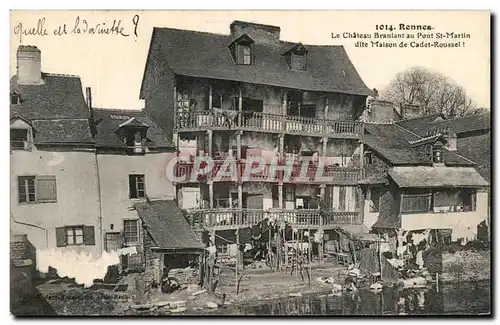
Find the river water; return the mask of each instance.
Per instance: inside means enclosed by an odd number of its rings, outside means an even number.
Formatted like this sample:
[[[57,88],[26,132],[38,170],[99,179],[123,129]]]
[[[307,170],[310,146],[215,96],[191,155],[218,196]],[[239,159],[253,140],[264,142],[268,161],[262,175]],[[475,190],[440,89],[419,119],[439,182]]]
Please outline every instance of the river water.
[[[434,285],[420,289],[410,289],[404,290],[396,288],[386,288],[382,291],[377,293],[367,290],[360,290],[358,294],[345,293],[341,296],[329,296],[325,294],[317,294],[285,299],[253,303],[254,304],[237,305],[218,310],[213,314],[224,315],[485,315],[489,314],[491,309],[490,294],[491,283],[487,281],[450,284],[441,284],[438,291]]]

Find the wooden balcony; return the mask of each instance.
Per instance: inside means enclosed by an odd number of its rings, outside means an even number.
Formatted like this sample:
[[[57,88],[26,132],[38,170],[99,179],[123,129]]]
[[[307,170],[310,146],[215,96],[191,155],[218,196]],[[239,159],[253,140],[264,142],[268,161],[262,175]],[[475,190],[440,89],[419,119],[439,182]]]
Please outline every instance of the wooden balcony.
[[[336,138],[358,138],[362,132],[362,122],[343,120],[345,121],[320,119],[298,116],[282,115],[259,112],[240,112],[232,110],[220,110],[217,114],[209,111],[179,112],[176,114],[175,125],[174,127],[177,132],[192,132],[210,130],[240,130],[271,133],[281,133],[298,135],[319,136],[326,136]]]
[[[209,209],[205,210],[192,210],[187,212],[187,217],[188,221],[192,227],[205,228],[227,229],[253,226],[266,219],[278,222],[284,222],[298,228],[317,228],[321,227],[325,228],[334,227],[345,224],[362,224],[363,221],[359,212],[330,212],[325,216],[321,216],[319,210],[268,210],[268,211],[256,209]]]
[[[174,176],[178,178],[185,178],[179,183],[200,182],[210,180],[218,182],[279,182],[290,183],[346,185],[356,185],[363,176],[363,172],[362,168],[348,167],[324,166],[322,176],[318,171],[319,166],[316,164],[311,164],[306,168],[306,172],[301,175],[303,167],[299,164],[293,165],[289,171],[280,170],[286,166],[274,166],[270,164],[266,164],[259,169],[259,162],[254,162],[251,166],[247,166],[245,162],[239,161],[233,161],[224,166],[224,161],[214,161],[212,167],[205,163],[199,166],[199,175],[193,179],[194,167],[194,163],[178,162],[174,168]]]

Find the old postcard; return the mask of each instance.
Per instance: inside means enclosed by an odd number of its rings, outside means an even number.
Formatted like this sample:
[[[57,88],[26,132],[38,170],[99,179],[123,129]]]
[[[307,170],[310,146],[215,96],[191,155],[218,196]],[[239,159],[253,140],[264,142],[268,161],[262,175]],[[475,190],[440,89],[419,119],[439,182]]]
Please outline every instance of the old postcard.
[[[249,315],[364,316],[491,315],[490,146],[490,11],[319,11],[10,11],[10,231],[11,313],[16,316],[33,315],[123,316],[128,315]]]

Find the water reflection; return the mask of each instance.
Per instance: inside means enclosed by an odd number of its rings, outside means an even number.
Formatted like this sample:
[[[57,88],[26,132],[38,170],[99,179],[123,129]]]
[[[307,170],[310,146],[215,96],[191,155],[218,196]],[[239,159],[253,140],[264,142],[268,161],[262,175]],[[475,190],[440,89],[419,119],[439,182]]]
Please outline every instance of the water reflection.
[[[471,314],[488,313],[490,309],[490,282],[478,282],[476,283],[465,283],[440,286],[439,291],[433,286],[420,289],[401,290],[397,288],[386,288],[378,293],[367,290],[362,290],[357,294],[346,293],[341,296],[314,295],[268,302],[251,306],[232,307],[231,313],[249,315],[410,315]]]

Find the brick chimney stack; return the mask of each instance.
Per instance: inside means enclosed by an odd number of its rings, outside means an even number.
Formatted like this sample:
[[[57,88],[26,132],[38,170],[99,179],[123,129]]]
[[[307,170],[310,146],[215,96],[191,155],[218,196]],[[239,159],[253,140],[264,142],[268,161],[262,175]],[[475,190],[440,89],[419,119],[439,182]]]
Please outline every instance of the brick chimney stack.
[[[416,118],[420,116],[420,106],[416,104],[401,104],[401,115],[403,120],[409,119]]]
[[[248,35],[251,38],[257,43],[272,44],[279,43],[280,37],[280,27],[276,26],[260,24],[248,22],[240,21],[233,21],[230,26],[231,35],[234,40],[244,34]]]
[[[36,46],[26,45],[20,45],[17,50],[17,69],[18,83],[20,84],[37,85],[43,83],[41,73],[41,52]]]

